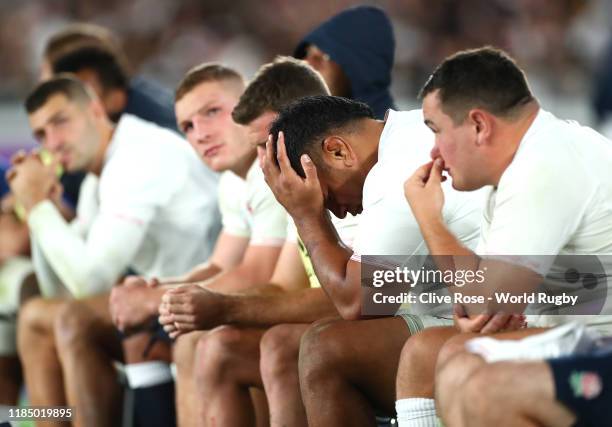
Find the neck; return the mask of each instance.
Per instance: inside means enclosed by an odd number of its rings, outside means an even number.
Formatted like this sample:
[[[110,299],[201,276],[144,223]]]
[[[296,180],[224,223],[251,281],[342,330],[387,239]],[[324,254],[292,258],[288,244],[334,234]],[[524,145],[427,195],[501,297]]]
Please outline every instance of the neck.
[[[500,156],[500,163],[497,169],[499,171],[494,178],[493,185],[497,186],[501,177],[514,158],[525,135],[531,126],[537,115],[540,108],[538,103],[534,100],[526,106],[519,118],[511,122],[507,122],[501,126],[498,140],[501,148],[504,149],[504,155]]]
[[[380,143],[380,139],[385,125],[385,121],[375,120],[369,120],[364,124],[363,135],[363,144],[360,144],[360,156],[362,159],[362,169],[364,173],[365,177],[378,161],[378,151]]]
[[[96,155],[94,160],[90,168],[88,168],[88,171],[98,176],[101,174],[103,167],[106,153],[111,142],[115,129],[113,124],[108,120],[106,119],[97,126],[100,137],[100,141]]]
[[[247,155],[242,158],[234,167],[230,168],[232,172],[243,179],[246,179],[246,176],[257,156],[256,150]]]

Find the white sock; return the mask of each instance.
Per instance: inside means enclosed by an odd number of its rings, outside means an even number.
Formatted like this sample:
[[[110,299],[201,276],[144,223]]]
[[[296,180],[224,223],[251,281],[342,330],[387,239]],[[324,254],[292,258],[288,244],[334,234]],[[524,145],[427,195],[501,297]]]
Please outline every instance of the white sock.
[[[438,424],[435,407],[435,403],[434,399],[420,398],[410,398],[406,399],[401,399],[396,401],[396,407],[398,426],[401,427],[438,427]]]
[[[132,389],[141,388],[146,388],[165,383],[172,382],[172,375],[170,367],[167,363],[159,361],[152,361],[146,362],[125,365],[125,373],[129,384]]]

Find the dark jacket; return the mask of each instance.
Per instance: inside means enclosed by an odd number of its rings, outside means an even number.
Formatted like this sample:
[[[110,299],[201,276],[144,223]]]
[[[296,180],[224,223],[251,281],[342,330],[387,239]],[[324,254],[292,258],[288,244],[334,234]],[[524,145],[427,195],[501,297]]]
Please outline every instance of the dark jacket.
[[[391,78],[391,72],[394,61],[395,41],[391,24],[385,12],[378,8],[367,6],[359,6],[346,10],[324,22],[305,37],[298,45],[294,53],[295,58],[304,58],[308,45],[313,44],[330,56],[333,61],[338,63],[351,82],[351,98],[368,104],[374,111],[377,118],[383,118],[387,109],[394,108],[394,102],[390,92]]]
[[[5,175],[9,167],[8,163],[5,163],[0,157],[0,198],[1,198],[9,191],[8,184],[5,179]]]
[[[609,44],[607,52],[596,72],[594,82],[594,91],[592,100],[592,104],[596,114],[597,121],[600,123],[604,122],[612,112],[612,39]]]
[[[178,131],[174,111],[174,99],[173,95],[170,91],[154,82],[140,77],[136,77],[131,80],[128,91],[127,104],[124,112],[141,118],[147,121],[155,123],[166,128]]]

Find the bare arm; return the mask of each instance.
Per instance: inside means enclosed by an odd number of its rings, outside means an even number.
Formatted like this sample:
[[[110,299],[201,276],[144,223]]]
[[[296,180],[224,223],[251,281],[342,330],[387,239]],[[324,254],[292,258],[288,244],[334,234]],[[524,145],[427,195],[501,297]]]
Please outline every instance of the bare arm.
[[[201,286],[211,290],[226,293],[242,291],[247,289],[255,285],[268,282],[272,274],[282,247],[274,246],[257,246],[249,245],[240,264],[234,268],[223,272],[206,282],[201,283]]]
[[[239,265],[243,257],[248,246],[249,239],[241,236],[236,236],[222,232],[219,237],[215,245],[214,251],[209,260],[195,267],[190,271],[182,276],[165,278],[159,280],[160,283],[167,284],[175,284],[199,282],[208,280],[220,273],[231,269]]]
[[[230,235],[222,232],[218,239],[213,253],[209,261],[196,267],[190,272],[183,276],[172,278],[147,278],[131,276],[125,279],[121,286],[112,287],[109,303],[112,319],[119,329],[124,330],[138,326],[157,314],[162,297],[167,290],[183,284],[201,281],[216,275],[225,269],[231,269],[239,263],[248,245],[248,238]]]
[[[442,210],[444,203],[444,196],[440,185],[443,180],[442,173],[442,162],[438,160],[427,164],[418,169],[405,183],[405,194],[417,221],[430,253],[434,256],[438,268],[444,271],[449,270],[481,271],[484,275],[484,283],[477,286],[449,287],[450,291],[472,296],[483,296],[487,302],[495,292],[507,290],[517,293],[533,290],[541,281],[541,276],[525,267],[489,259],[483,259],[462,244],[448,229],[442,217]],[[483,313],[487,308],[499,311],[493,304],[486,303],[477,305],[478,315],[468,321],[466,309],[459,306],[458,319],[460,329],[467,331],[487,333],[522,324],[522,318],[515,316],[496,314],[492,316]],[[506,307],[506,312],[512,312]]]
[[[280,132],[277,144],[277,154],[278,166],[274,160],[274,155],[271,138],[267,143],[263,169],[267,182],[279,202],[283,205],[293,218],[299,233],[311,257],[316,274],[321,284],[332,300],[341,316],[347,319],[356,319],[360,317],[360,264],[350,260],[352,251],[340,242],[323,204],[323,197],[315,166],[307,156],[303,156],[302,163],[306,176],[303,180],[291,167],[285,150],[284,137]]]
[[[355,320],[361,318],[361,291],[360,284],[361,266],[359,262],[351,260],[352,250],[343,244],[339,239],[326,211],[322,211],[320,215],[294,219],[300,236],[304,236],[303,241],[312,260],[315,272],[323,288],[333,302],[337,310],[344,319]]]
[[[197,287],[178,289],[169,292],[164,296],[160,314],[160,322],[169,328],[168,330],[175,334],[188,332],[195,329],[205,329],[224,324],[233,324],[245,326],[263,327],[281,323],[295,323],[310,322],[325,316],[338,314],[321,288],[309,288],[308,279],[295,243],[285,243],[270,283],[236,294],[224,294]],[[185,309],[185,305],[192,306],[193,310]]]

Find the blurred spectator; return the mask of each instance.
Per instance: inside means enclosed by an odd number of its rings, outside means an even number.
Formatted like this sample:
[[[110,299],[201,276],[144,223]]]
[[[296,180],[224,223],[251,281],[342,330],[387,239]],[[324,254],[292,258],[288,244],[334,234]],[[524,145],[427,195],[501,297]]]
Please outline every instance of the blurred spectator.
[[[507,49],[529,74],[533,90],[551,110],[561,116],[591,122],[591,87],[596,63],[600,62],[601,50],[610,32],[608,19],[612,10],[609,0],[468,0],[407,0],[400,2],[385,0],[341,0],[334,2],[312,0],[307,4],[277,0],[262,0],[258,2],[212,0],[204,2],[193,0],[161,2],[153,0],[107,1],[87,0],[35,0],[23,1],[10,0],[0,2],[0,61],[3,65],[0,99],[14,102],[22,97],[36,80],[43,43],[50,35],[73,20],[107,25],[122,41],[133,70],[172,87],[188,68],[203,61],[222,61],[249,76],[264,62],[279,54],[289,54],[305,34],[325,20],[351,6],[364,3],[381,7],[392,20],[397,42],[392,93],[399,105],[416,104],[415,95],[435,64],[456,50],[490,44]],[[601,101],[597,101],[597,118],[601,115]],[[0,134],[0,146],[6,143]]]
[[[612,39],[607,52],[595,77],[593,104],[596,115],[596,118],[599,124],[604,123],[609,117],[612,110]]]
[[[382,119],[389,108],[395,108],[393,99],[389,90],[391,82],[391,71],[394,61],[395,41],[390,21],[385,12],[378,8],[370,7],[355,7],[344,11],[321,24],[304,37],[295,50],[294,56],[305,60],[324,77],[332,95],[347,97],[366,103],[374,110],[375,116]]]

